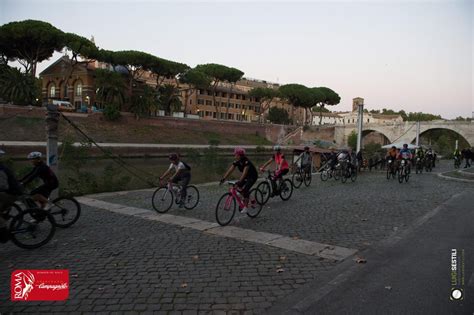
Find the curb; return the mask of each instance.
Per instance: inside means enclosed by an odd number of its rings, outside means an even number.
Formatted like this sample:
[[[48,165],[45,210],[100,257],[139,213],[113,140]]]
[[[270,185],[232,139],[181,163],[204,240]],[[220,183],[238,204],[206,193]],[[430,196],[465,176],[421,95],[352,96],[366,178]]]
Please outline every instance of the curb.
[[[452,172],[453,171],[447,171],[449,172],[440,173],[439,172],[438,177],[443,178],[441,179],[455,181],[459,182],[474,183],[474,179],[465,179],[457,178],[450,176],[444,175],[444,174]]]

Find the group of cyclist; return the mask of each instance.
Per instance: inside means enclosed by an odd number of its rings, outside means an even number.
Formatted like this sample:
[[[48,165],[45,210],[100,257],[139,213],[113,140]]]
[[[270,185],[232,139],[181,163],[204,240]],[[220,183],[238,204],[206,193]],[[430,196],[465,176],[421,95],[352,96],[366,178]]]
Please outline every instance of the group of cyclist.
[[[56,176],[49,166],[43,161],[41,152],[37,152],[37,151],[29,153],[27,157],[31,162],[33,168],[29,173],[19,180],[15,176],[13,172],[4,162],[5,151],[0,150],[0,244],[9,240],[9,235],[5,220],[2,214],[10,208],[12,204],[16,201],[23,192],[23,187],[27,185],[37,178],[41,179],[42,183],[41,185],[30,192],[32,199],[39,204],[42,209],[46,209],[48,206],[48,198],[53,191],[58,188],[59,182]]]
[[[392,146],[388,151],[386,155],[386,162],[390,161],[392,163],[388,165],[390,165],[396,169],[399,165],[401,160],[405,160],[407,164],[409,172],[412,166],[416,164],[416,159],[419,159],[419,163],[430,163],[431,167],[435,167],[436,155],[430,147],[425,153],[421,147],[420,147],[415,150],[414,151],[408,148],[408,144],[403,144],[403,148],[399,150],[396,146]]]
[[[271,158],[258,168],[254,164],[248,157],[244,148],[240,147],[236,147],[233,152],[234,156],[234,160],[220,180],[220,184],[224,183],[227,178],[237,169],[241,174],[235,185],[238,187],[243,198],[243,201],[246,206],[241,209],[241,213],[246,213],[249,200],[249,196],[251,189],[257,181],[259,176],[258,171],[263,172],[271,163],[275,164],[275,171],[272,177],[272,190],[273,194],[277,194],[280,181],[289,172],[290,168],[289,164],[284,155],[280,146],[278,145],[273,147],[273,153]],[[186,192],[185,188],[189,183],[191,176],[190,171],[190,167],[181,160],[178,154],[174,153],[169,155],[169,159],[172,163],[166,172],[160,176],[160,180],[166,178],[174,168],[175,174],[167,181],[177,183],[182,187],[180,199],[180,207],[182,207],[186,196]],[[305,147],[303,152],[299,158],[302,170],[309,172],[311,171],[312,157],[308,147]]]

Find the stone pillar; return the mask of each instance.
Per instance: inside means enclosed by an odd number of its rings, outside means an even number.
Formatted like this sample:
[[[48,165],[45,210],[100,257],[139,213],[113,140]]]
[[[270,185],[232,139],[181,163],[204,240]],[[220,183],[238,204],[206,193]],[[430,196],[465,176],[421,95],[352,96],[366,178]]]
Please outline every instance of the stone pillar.
[[[58,135],[59,113],[56,105],[49,104],[47,105],[46,122],[47,146],[46,163],[53,171],[58,177]],[[52,199],[57,198],[58,193],[56,189],[51,195]]]

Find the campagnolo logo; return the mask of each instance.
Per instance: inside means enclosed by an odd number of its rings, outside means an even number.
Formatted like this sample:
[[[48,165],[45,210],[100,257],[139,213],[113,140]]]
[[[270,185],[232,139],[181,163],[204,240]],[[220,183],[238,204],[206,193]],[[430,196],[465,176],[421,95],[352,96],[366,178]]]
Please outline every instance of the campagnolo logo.
[[[33,290],[34,286],[35,279],[34,275],[30,272],[20,272],[14,275],[14,295],[15,299],[22,300],[27,300],[28,298],[29,293]]]

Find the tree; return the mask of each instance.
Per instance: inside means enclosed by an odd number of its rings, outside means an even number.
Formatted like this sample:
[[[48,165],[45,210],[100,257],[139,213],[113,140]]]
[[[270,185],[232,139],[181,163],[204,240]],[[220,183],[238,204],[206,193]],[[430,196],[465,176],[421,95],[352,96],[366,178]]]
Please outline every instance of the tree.
[[[280,96],[288,101],[292,106],[291,115],[291,119],[294,120],[294,108],[298,107],[307,108],[311,107],[311,102],[312,104],[314,94],[310,89],[303,85],[297,84],[288,84],[280,87],[279,92]]]
[[[267,118],[270,122],[277,124],[288,124],[290,121],[288,112],[285,109],[281,108],[273,107],[271,108],[270,108],[268,113]]]
[[[71,76],[77,68],[78,65],[82,64],[86,65],[95,60],[99,58],[99,50],[93,42],[84,37],[77,35],[73,33],[65,33],[63,36],[63,43],[65,51],[71,53],[71,58],[69,59],[68,66],[69,70],[66,79],[67,84],[69,84],[69,80]]]
[[[355,150],[357,149],[357,134],[355,130],[353,130],[350,134],[348,138],[348,146]]]
[[[21,105],[35,104],[37,99],[39,99],[41,94],[41,86],[38,81],[41,81],[28,74],[23,73],[17,69],[4,64],[0,64],[0,97],[6,101]]]
[[[324,103],[326,100],[326,95],[322,92],[323,91],[319,88],[313,87],[315,88],[311,88],[312,96],[312,100],[309,108],[305,108],[305,111],[309,109],[310,117],[310,121],[312,124],[313,118],[312,109],[316,107],[319,107],[320,116],[320,120],[319,125],[323,124],[322,123],[322,114],[324,107]]]
[[[324,95],[324,99],[323,100],[319,105],[320,107],[331,106],[336,105],[340,103],[340,97],[336,92],[329,88],[325,87],[319,87],[318,90]],[[322,122],[322,114],[320,111],[320,125]]]
[[[187,108],[189,97],[194,93],[196,89],[207,89],[211,85],[212,79],[202,72],[194,68],[193,69],[189,69],[179,76],[179,82],[188,86],[180,91],[184,91],[184,108],[185,116],[187,113]]]
[[[139,80],[142,76],[146,70],[150,70],[157,57],[144,52],[131,50],[127,51],[117,51],[113,52],[104,50],[99,53],[99,58],[103,59],[101,61],[107,62],[113,65],[120,65],[126,68],[128,73],[128,87],[130,97],[133,93],[133,86],[134,82]]]
[[[143,90],[141,93],[132,95],[131,102],[130,111],[135,114],[137,121],[141,117],[150,115],[150,112],[153,110],[156,103],[156,90],[151,87],[145,84],[142,86]]]
[[[195,69],[203,73],[208,76],[212,80],[211,91],[212,91],[213,105],[216,110],[216,118],[220,120],[220,112],[219,108],[216,104],[215,99],[217,86],[223,82],[227,82],[233,84],[240,80],[244,74],[243,72],[238,69],[228,67],[223,65],[217,64],[204,64],[198,65]]]
[[[162,108],[168,115],[172,115],[173,111],[181,109],[182,104],[180,100],[180,89],[175,86],[171,84],[166,84],[159,87],[159,102],[160,108]]]
[[[2,59],[16,60],[25,68],[25,72],[35,78],[36,72],[36,67],[38,63],[51,57],[55,51],[61,51],[64,43],[63,39],[64,33],[50,24],[42,21],[32,20],[21,21],[5,24],[0,27],[0,43],[4,43],[0,46]]]
[[[97,100],[101,102],[105,105],[109,104],[113,104],[120,109],[125,101],[125,79],[122,74],[116,72],[103,69],[95,69],[95,78],[96,94]]]
[[[248,96],[253,97],[258,101],[260,109],[259,110],[259,122],[262,122],[263,113],[269,108],[272,102],[278,95],[278,91],[274,89],[265,87],[256,87],[249,91]]]

